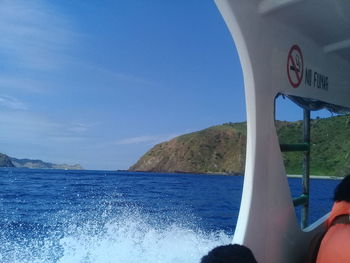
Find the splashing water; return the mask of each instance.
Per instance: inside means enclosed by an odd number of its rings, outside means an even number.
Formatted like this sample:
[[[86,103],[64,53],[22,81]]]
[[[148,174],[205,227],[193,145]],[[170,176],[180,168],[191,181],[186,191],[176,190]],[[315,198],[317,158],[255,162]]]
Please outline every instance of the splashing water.
[[[242,180],[237,177],[235,184],[231,184],[233,178],[195,175],[169,175],[95,171],[49,171],[21,169],[17,170],[0,170],[0,254],[0,263],[131,263],[135,262],[156,263],[198,263],[203,255],[216,246],[230,243],[234,224],[234,216],[238,211]]]
[[[31,239],[18,238],[14,240],[4,239],[4,233],[1,233],[0,261],[6,263],[27,263],[56,262],[60,263],[95,262],[110,262],[131,263],[135,262],[156,263],[178,262],[182,263],[198,263],[201,257],[214,247],[218,245],[229,243],[231,238],[223,232],[205,232],[199,229],[194,229],[182,222],[173,223],[163,222],[137,211],[125,212],[116,219],[111,219],[106,217],[99,220],[79,221],[80,219],[66,221],[62,231],[50,231],[46,237],[38,236]]]
[[[156,263],[198,263],[203,255],[216,246],[230,243],[235,221],[238,213],[243,181],[241,177],[194,175],[167,175],[96,171],[14,170],[0,169],[0,263],[131,263],[135,262]],[[311,196],[310,207],[318,207],[311,211],[311,219],[315,220],[329,211],[332,203],[330,196],[336,184],[332,179],[311,181],[315,190]],[[290,180],[292,192],[297,195],[300,188],[300,180]]]

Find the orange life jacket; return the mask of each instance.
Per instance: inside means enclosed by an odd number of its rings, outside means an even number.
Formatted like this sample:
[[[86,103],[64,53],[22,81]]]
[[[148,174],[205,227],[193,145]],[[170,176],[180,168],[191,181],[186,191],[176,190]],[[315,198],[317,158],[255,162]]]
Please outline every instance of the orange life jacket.
[[[338,216],[343,215],[350,215],[350,203],[345,201],[335,202],[329,217],[326,222],[327,226],[327,231],[321,243],[319,251],[317,257],[317,263],[350,263],[350,224],[333,224],[333,222]]]

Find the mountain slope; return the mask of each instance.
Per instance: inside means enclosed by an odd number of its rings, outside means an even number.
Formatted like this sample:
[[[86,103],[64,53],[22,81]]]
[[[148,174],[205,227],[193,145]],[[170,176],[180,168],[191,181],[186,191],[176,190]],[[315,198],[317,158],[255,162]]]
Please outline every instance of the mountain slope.
[[[11,161],[15,167],[22,168],[41,169],[64,169],[75,170],[79,170],[84,169],[78,164],[73,165],[61,164],[57,164],[46,162],[39,160],[23,159],[11,158]]]
[[[143,156],[140,159],[137,163],[129,168],[133,171],[173,172],[210,173],[228,173],[243,172],[244,170],[246,135],[246,127],[245,123],[230,123],[211,127],[201,131],[188,134],[177,137],[167,142],[162,143],[155,146]],[[342,176],[350,172],[350,126],[350,115],[344,115],[322,119],[311,120],[311,174],[318,175],[338,175]],[[302,121],[293,122],[281,121],[277,121],[276,126],[277,132],[281,143],[295,143],[302,142]],[[293,152],[291,153],[283,153],[287,173],[292,174],[302,174],[302,167],[303,153]]]
[[[173,139],[167,142],[156,145],[148,152],[134,165],[129,169],[134,171],[139,170],[143,171],[164,172],[178,172],[219,173],[229,173],[244,170],[245,146],[246,137],[243,132],[233,128],[229,125],[222,125],[209,128],[201,131],[180,136]]]

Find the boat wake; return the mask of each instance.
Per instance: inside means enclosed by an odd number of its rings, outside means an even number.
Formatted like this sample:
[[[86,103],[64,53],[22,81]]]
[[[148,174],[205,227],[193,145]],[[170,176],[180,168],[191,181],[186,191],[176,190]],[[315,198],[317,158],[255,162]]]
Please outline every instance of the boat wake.
[[[198,263],[201,257],[215,246],[228,243],[232,240],[229,235],[223,232],[207,232],[193,226],[192,222],[178,221],[172,221],[136,210],[125,209],[113,219],[108,211],[98,218],[89,218],[78,216],[68,217],[58,213],[56,220],[61,222],[59,227],[50,228],[44,231],[35,227],[29,228],[25,224],[9,225],[5,228],[1,226],[0,235],[0,261],[6,263],[30,263],[53,262],[58,263],[97,262],[102,263],[107,262],[130,263],[134,262],[155,263],[177,262],[182,263]],[[27,228],[30,234],[16,236],[16,228],[23,234],[23,228]],[[62,217],[67,218],[62,221]]]

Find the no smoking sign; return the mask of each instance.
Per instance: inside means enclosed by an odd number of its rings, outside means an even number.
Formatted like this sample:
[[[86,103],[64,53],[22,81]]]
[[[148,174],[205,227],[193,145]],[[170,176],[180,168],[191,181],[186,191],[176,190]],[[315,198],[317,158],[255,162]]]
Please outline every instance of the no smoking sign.
[[[290,50],[288,54],[287,65],[287,72],[289,81],[291,85],[295,88],[297,88],[301,83],[303,78],[304,66],[303,56],[300,47],[297,45],[293,45]]]

